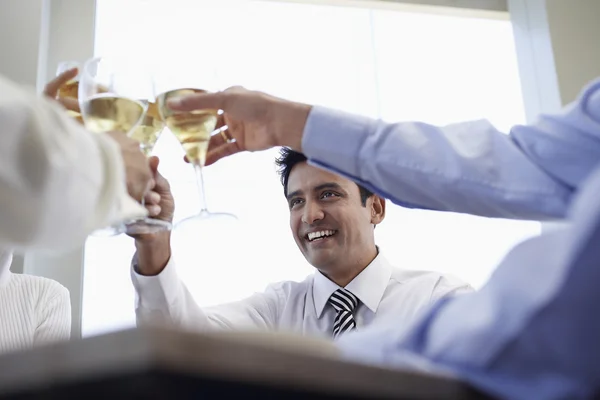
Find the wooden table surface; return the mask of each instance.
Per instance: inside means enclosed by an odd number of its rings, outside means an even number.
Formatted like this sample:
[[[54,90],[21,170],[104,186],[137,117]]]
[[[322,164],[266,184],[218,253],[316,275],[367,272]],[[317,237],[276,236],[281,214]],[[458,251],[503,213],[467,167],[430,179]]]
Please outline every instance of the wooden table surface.
[[[164,398],[243,398],[413,399],[487,399],[461,382],[442,377],[413,372],[383,369],[342,361],[325,347],[314,346],[315,351],[300,346],[274,345],[270,337],[257,338],[216,333],[206,334],[195,334],[165,329],[134,329],[0,356],[0,399],[77,398],[125,398],[129,399]]]

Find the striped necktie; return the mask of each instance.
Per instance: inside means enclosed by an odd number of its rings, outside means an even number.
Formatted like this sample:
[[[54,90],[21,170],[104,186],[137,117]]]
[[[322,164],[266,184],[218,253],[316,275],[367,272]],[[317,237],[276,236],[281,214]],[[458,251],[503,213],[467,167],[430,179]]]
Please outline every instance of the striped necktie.
[[[336,338],[340,335],[356,328],[356,322],[353,315],[354,310],[358,304],[358,298],[346,289],[340,288],[335,291],[331,296],[328,301],[337,312],[333,327],[333,337]]]

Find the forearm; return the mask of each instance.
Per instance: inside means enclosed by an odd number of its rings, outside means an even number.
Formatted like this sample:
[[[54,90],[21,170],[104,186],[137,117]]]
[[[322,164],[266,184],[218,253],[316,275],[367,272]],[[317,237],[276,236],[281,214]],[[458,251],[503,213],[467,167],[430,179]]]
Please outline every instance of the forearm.
[[[118,148],[109,138],[93,135],[68,118],[60,107],[23,90],[0,77],[0,119],[3,144],[0,149],[0,243],[19,249],[44,249],[61,250],[79,246],[91,231],[117,221],[121,215],[131,216],[144,214],[144,210],[136,205],[126,192],[123,167]]]
[[[275,98],[271,110],[272,115],[267,119],[273,121],[270,129],[276,145],[289,147],[300,152],[302,151],[302,139],[306,123],[313,107],[304,103],[291,102]]]
[[[138,291],[136,296],[137,298],[135,310],[137,326],[141,327],[146,326],[170,326],[199,332],[208,331],[216,328],[201,307],[200,308],[183,284],[177,295],[173,296],[174,302],[149,300],[147,294],[142,294]]]
[[[170,232],[162,232],[155,235],[152,239],[135,240],[137,265],[136,266],[136,272],[145,276],[155,276],[162,272],[167,265],[171,257]]]
[[[510,136],[501,133],[484,120],[452,125],[442,128],[414,122],[392,124],[318,107],[313,108],[304,126],[302,148],[313,164],[342,174],[400,205],[409,207],[468,213],[491,217],[542,219],[563,217],[577,188],[597,164],[600,151],[600,80],[588,86],[578,100],[559,114],[543,116],[534,124],[515,127]]]
[[[184,328],[192,328],[198,330],[203,330],[210,327],[210,323],[202,308],[198,306],[190,292],[178,276],[173,260],[169,259],[166,264],[160,267],[160,271],[150,275],[150,268],[143,269],[141,261],[137,257],[142,256],[143,252],[135,254],[132,262],[131,279],[136,292],[136,315],[138,325],[143,326],[159,324],[173,325]],[[148,260],[152,254],[145,254]]]
[[[321,108],[313,108],[304,132],[303,148],[311,163],[344,175],[398,204],[406,207],[468,213],[491,217],[541,219],[563,216],[572,193],[571,188],[555,180],[523,153],[510,137],[499,132],[485,121],[470,122],[441,128],[421,123],[405,123],[391,124]]]
[[[136,293],[136,317],[139,325],[167,324],[198,331],[211,330],[230,330],[250,328],[271,329],[276,326],[275,317],[278,298],[278,290],[270,288],[264,293],[260,293],[240,301],[204,309],[197,304],[192,295],[177,274],[174,260],[170,260],[160,273],[154,276],[145,276],[138,273],[137,261],[134,256],[131,274],[132,280]]]

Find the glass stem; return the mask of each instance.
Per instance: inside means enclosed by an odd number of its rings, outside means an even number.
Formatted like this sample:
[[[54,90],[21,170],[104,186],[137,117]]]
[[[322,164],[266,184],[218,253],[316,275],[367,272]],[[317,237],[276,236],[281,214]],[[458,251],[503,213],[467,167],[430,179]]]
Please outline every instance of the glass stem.
[[[208,213],[204,184],[203,167],[199,164],[194,164],[194,169],[196,174],[196,178],[199,195],[200,205],[200,216]]]
[[[150,189],[148,188],[146,188],[146,190],[143,194],[140,203],[142,207],[145,207],[145,196]],[[146,158],[149,159],[149,157],[145,150],[145,147],[141,142],[139,143],[140,151],[146,155]]]

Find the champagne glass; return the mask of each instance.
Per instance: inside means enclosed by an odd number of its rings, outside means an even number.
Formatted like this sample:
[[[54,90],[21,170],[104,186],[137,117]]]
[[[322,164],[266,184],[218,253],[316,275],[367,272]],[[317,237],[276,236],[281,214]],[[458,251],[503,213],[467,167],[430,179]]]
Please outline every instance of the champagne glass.
[[[188,112],[180,112],[171,110],[167,104],[170,99],[193,94],[209,92],[207,84],[201,86],[194,84],[190,86],[172,86],[158,96],[158,104],[161,115],[167,126],[181,144],[189,161],[195,170],[196,179],[200,202],[200,210],[198,214],[185,218],[176,225],[177,229],[183,227],[188,228],[196,224],[205,225],[209,220],[213,222],[217,220],[221,222],[237,220],[235,215],[228,213],[218,213],[209,211],[207,206],[204,183],[203,168],[205,164],[209,141],[212,135],[221,134],[227,127],[216,128],[219,116],[223,112],[219,110],[196,110]]]
[[[139,70],[128,65],[104,58],[95,58],[87,61],[82,70],[78,93],[83,118],[86,128],[91,131],[100,134],[108,132],[121,132],[126,135],[131,135],[143,120],[148,108],[148,99],[153,98],[154,92],[152,79]],[[125,221],[121,224],[108,228],[109,234],[118,234],[124,232],[130,234],[151,233],[170,229],[171,225],[167,222],[149,218],[143,218],[133,221]]]
[[[132,130],[129,134],[130,137],[139,142],[141,151],[149,158],[155,145],[164,128],[165,124],[158,110],[157,100],[154,94],[154,90],[152,92],[148,94],[147,99],[139,99],[147,104],[147,110],[139,125]],[[170,222],[148,218],[137,220],[126,224],[125,232],[131,235],[153,233],[172,229],[172,225]],[[145,201],[143,197],[141,203],[143,206]],[[152,83],[152,90],[154,86]]]
[[[140,143],[140,149],[147,157],[151,156],[154,147],[158,139],[164,130],[165,124],[159,112],[156,98],[148,101],[148,108],[146,113],[140,124],[134,129],[130,135],[130,137],[136,140]]]
[[[58,97],[61,98],[69,98],[78,99],[78,95],[79,79],[80,73],[75,77],[75,78],[59,88]],[[57,68],[56,75],[57,76],[70,69],[76,68],[80,71],[80,66],[79,62],[75,61],[64,61],[59,63]],[[83,125],[83,120],[80,113],[76,111],[67,110],[67,114],[76,120]]]

